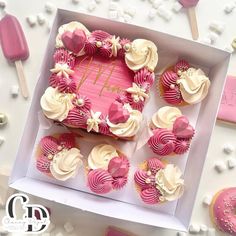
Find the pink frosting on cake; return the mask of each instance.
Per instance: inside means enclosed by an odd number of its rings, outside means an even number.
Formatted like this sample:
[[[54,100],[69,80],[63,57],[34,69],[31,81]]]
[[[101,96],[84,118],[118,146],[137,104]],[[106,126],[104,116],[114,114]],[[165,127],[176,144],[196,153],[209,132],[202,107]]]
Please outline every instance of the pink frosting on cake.
[[[90,110],[91,108],[91,103],[90,99],[86,96],[83,96],[79,94],[76,94],[76,96],[74,100],[73,101],[74,106],[79,110],[82,111],[86,112]]]
[[[85,43],[84,50],[87,55],[94,55],[96,52],[97,51],[96,40],[95,38],[90,36]]]
[[[141,86],[147,83],[151,86],[150,87],[153,85],[155,77],[154,73],[149,71],[147,68],[142,68],[142,69],[136,72],[134,78],[134,82],[137,84],[141,85]]]
[[[62,76],[58,76],[58,75],[54,73],[53,75],[52,73],[49,79],[49,85],[54,88],[56,88],[58,85],[60,81],[61,77]]]
[[[69,77],[70,78],[62,77],[61,77],[58,84],[58,89],[61,93],[65,92],[66,93],[75,93],[76,91],[76,87],[77,87],[75,82]]]
[[[179,61],[178,61],[174,67],[174,71],[177,73],[179,70],[182,71],[186,71],[190,68],[190,64],[185,60],[181,60]]]
[[[122,104],[117,101],[116,101],[111,104],[111,105],[108,112],[108,118],[110,121],[111,122],[115,124],[127,122],[126,121],[129,119],[130,115],[128,110],[123,107],[123,104]]]
[[[150,176],[148,176],[146,171],[142,170],[137,170],[134,175],[134,178],[135,182],[139,187],[143,188],[147,188],[147,186],[146,179]]]
[[[48,158],[45,156],[43,155],[39,157],[36,162],[36,168],[40,171],[44,173],[50,173],[50,162]]]
[[[127,44],[131,43],[130,42],[130,40],[125,38],[121,39],[119,43],[120,43],[121,47],[118,51],[118,57],[119,57],[123,58],[125,55],[126,50],[124,49],[124,45]]]
[[[90,114],[87,112],[82,111],[76,108],[73,108],[73,109],[69,111],[69,113],[67,117],[63,122],[63,123],[68,124],[73,126],[77,126],[82,128],[87,127],[86,123],[88,118]]]
[[[88,185],[92,192],[99,194],[105,194],[111,191],[112,189],[113,178],[112,177],[106,170],[100,169],[94,169],[96,170],[91,170],[88,175]]]
[[[65,133],[61,134],[59,138],[59,142],[60,146],[61,146],[65,148],[70,149],[76,146],[76,144],[75,135],[71,133]]]
[[[166,102],[170,104],[175,105],[180,104],[183,100],[181,94],[181,93],[178,87],[173,88],[175,89],[170,89],[164,92],[163,97]]]
[[[124,187],[127,183],[128,182],[128,178],[125,176],[122,177],[114,178],[113,179],[112,185],[114,190],[119,190]]]
[[[107,59],[111,57],[112,57],[112,46],[110,42],[104,41],[101,48],[99,48],[99,53],[103,58],[107,58]]]
[[[194,129],[189,123],[189,121],[187,117],[185,116],[179,116],[175,121],[173,125],[173,132],[177,138],[184,139],[191,139],[194,135],[195,130]]]
[[[155,129],[154,132],[153,136],[149,139],[148,143],[153,152],[161,156],[165,156],[170,154],[174,151],[175,147],[176,139],[173,133],[170,131],[166,129]]]
[[[40,144],[39,145],[42,151],[42,153],[46,155],[51,154],[56,154],[54,153],[58,152],[58,147],[59,145],[57,139],[51,136],[46,136],[40,140]]]
[[[183,154],[189,150],[190,145],[190,141],[188,140],[178,140],[177,138],[176,145],[174,151],[175,153],[181,155],[179,154]]]
[[[218,194],[216,196],[215,200],[213,200],[212,205],[212,211],[214,219],[214,221],[221,231],[223,231],[231,235],[235,236],[236,234],[236,217],[235,213],[236,209],[236,188],[234,187],[232,188],[228,188],[223,190]]]
[[[155,158],[149,158],[147,162],[148,169],[153,173],[155,173],[159,171],[159,170],[164,168],[164,165],[161,161],[154,157]]]
[[[74,68],[75,64],[75,57],[71,54],[67,50],[63,48],[58,48],[60,49],[56,49],[56,50],[53,57],[55,62],[56,63],[63,64],[67,64],[70,68]]]
[[[178,78],[179,78],[177,74],[174,72],[170,70],[166,71],[165,71],[161,77],[161,82],[164,87],[168,89],[170,89],[171,84],[172,85],[175,85]]]
[[[131,106],[133,109],[138,110],[139,110],[141,113],[143,109],[145,104],[145,101],[140,100],[136,102],[132,97],[131,94],[127,93],[127,96],[128,102]]]
[[[101,122],[99,124],[99,132],[102,134],[107,134],[105,135],[110,134],[109,126],[108,125],[104,116],[102,115],[100,116]]]
[[[156,204],[160,202],[159,198],[161,195],[159,191],[154,187],[152,187],[142,190],[140,195],[142,200],[143,200],[144,203],[149,204]]]
[[[130,165],[128,159],[126,157],[120,156],[119,157],[115,157],[110,160],[108,167],[108,171],[114,178],[118,177],[122,177],[127,175],[128,174]]]
[[[95,41],[104,41],[106,39],[111,37],[112,36],[108,33],[104,31],[100,30],[96,30],[92,32],[91,35],[93,37],[97,40]]]

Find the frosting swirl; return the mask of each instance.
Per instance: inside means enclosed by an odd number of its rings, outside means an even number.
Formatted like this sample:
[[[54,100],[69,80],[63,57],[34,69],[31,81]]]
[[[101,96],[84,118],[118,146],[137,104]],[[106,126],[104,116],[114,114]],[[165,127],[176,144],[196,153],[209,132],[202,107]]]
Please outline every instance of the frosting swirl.
[[[157,128],[164,128],[172,130],[174,122],[175,122],[176,118],[181,116],[182,115],[181,111],[177,108],[168,106],[165,106],[161,108],[152,116],[152,124]]]
[[[129,119],[126,122],[122,123],[115,124],[109,121],[108,117],[107,120],[107,124],[108,124],[110,128],[110,132],[119,137],[131,137],[137,134],[141,125],[142,118],[142,114],[141,112],[137,110],[133,110],[128,104],[125,104],[124,107],[129,111],[130,115]]]
[[[144,203],[149,204],[156,204],[160,202],[160,199],[161,195],[159,191],[154,187],[150,187],[152,188],[149,188],[142,190],[140,195],[142,200],[143,200]]]
[[[74,95],[73,94],[61,93],[55,88],[51,87],[48,87],[45,92],[41,98],[40,102],[44,115],[48,118],[54,120],[62,121],[67,117],[69,112],[73,107],[72,101],[74,97]]]
[[[154,43],[148,40],[142,39],[137,39],[133,41],[131,45],[131,49],[125,55],[125,60],[127,65],[131,70],[136,71],[142,68],[147,67],[150,71],[154,71],[158,61],[157,47]]]
[[[53,156],[53,161],[51,162],[50,169],[51,173],[56,179],[64,181],[74,176],[75,176],[77,169],[82,166],[82,159],[81,161],[82,156],[79,149],[75,148],[70,148],[72,149],[64,149]]]
[[[183,193],[184,189],[184,181],[181,177],[182,173],[178,167],[171,164],[167,164],[165,168],[160,170],[157,172],[155,177],[156,181],[156,187],[158,188],[162,195],[161,200],[164,201],[171,201],[175,200],[180,197]]]
[[[184,100],[185,101],[190,104],[195,104],[202,101],[206,96],[207,96],[210,85],[210,81],[209,79],[201,69],[190,68],[186,71],[181,73],[180,78],[181,79],[177,80],[177,84],[179,84],[181,94]]]
[[[116,150],[113,146],[105,144],[101,144],[94,147],[88,157],[88,165],[90,169],[102,169],[107,170],[108,168],[109,163],[112,158],[119,156]]]
[[[59,27],[58,32],[58,34],[56,38],[56,43],[55,47],[57,48],[61,48],[65,46],[64,45],[61,39],[62,35],[67,31],[73,32],[74,30],[79,29],[83,30],[84,31],[86,35],[90,35],[90,33],[88,29],[82,24],[81,23],[76,21],[73,21],[67,24],[65,24]],[[84,50],[81,50],[80,54],[79,52],[79,56],[83,55],[85,54]]]

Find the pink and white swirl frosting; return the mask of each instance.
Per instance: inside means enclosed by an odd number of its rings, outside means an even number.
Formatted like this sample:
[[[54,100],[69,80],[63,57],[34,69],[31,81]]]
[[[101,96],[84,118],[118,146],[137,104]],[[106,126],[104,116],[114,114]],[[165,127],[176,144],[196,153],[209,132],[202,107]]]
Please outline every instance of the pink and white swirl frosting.
[[[152,151],[158,155],[163,156],[169,155],[170,154],[174,151],[176,143],[176,138],[174,134],[170,131],[166,129],[155,129],[154,132],[153,136],[149,139],[148,144]]]
[[[181,177],[182,173],[178,167],[170,164],[165,165],[159,160],[155,158],[151,158],[147,160],[146,168],[137,170],[134,175],[134,180],[137,185],[140,196],[143,202],[147,204],[156,204],[162,202],[168,201],[172,201],[177,199],[183,194],[184,188],[184,181]]]

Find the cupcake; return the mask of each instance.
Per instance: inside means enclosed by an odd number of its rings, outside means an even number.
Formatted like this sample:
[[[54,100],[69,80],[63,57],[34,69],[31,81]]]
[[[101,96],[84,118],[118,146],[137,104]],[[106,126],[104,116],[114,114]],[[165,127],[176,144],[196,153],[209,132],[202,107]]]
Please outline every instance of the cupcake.
[[[185,105],[190,105],[195,104],[200,102],[207,96],[210,86],[210,80],[200,68],[195,68],[190,66],[188,62],[184,60],[180,60],[173,66],[164,71],[159,80],[159,87],[160,93],[164,100],[169,104],[178,106]]]
[[[105,194],[110,192],[113,190],[119,190],[123,188],[126,184],[128,180],[128,174],[130,165],[128,160],[126,156],[114,147],[110,145],[106,144],[99,144],[93,148],[88,157],[88,173],[87,177],[88,181],[88,186],[93,193],[100,194]]]
[[[140,169],[135,172],[134,177],[136,188],[139,193],[140,197],[144,203],[151,205],[162,203],[175,200],[181,197],[184,191],[184,180],[181,178],[182,174],[179,168],[172,164],[166,164],[155,158],[151,158],[140,164]]]
[[[49,176],[61,181],[65,181],[75,176],[78,170],[83,164],[82,158],[83,158],[82,154],[81,154],[79,149],[74,135],[70,133],[63,133],[61,134],[57,134],[46,136],[41,139],[37,148],[36,155],[36,168],[41,172]]]
[[[195,132],[194,128],[190,125],[187,117],[183,115],[179,109],[175,107],[166,106],[161,108],[153,115],[150,123],[150,127],[152,130],[153,134],[148,141],[148,144],[154,153],[160,156],[168,156],[177,154],[180,155],[185,153],[189,150],[190,144]]]

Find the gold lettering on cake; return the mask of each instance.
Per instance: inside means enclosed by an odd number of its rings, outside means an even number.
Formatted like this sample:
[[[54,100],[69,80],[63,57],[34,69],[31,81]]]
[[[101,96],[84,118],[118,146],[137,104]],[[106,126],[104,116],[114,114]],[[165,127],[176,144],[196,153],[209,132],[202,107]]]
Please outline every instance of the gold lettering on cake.
[[[116,65],[115,61],[112,61],[109,65],[105,66],[101,64],[102,65],[97,64],[95,65],[98,65],[98,71],[94,80],[93,83],[95,85],[104,73],[106,71],[110,72],[109,73],[105,80],[99,93],[99,97],[100,95],[101,97],[104,90],[114,93],[119,93],[125,90],[120,87],[115,85],[111,85],[109,82],[109,81],[116,66]],[[94,64],[92,64],[94,58],[92,57],[87,56],[83,58],[76,67],[76,69],[79,69],[83,62],[87,61],[85,65],[85,68],[82,75],[78,85],[77,88],[78,91],[88,78],[89,74],[92,71],[90,70],[94,70]]]

